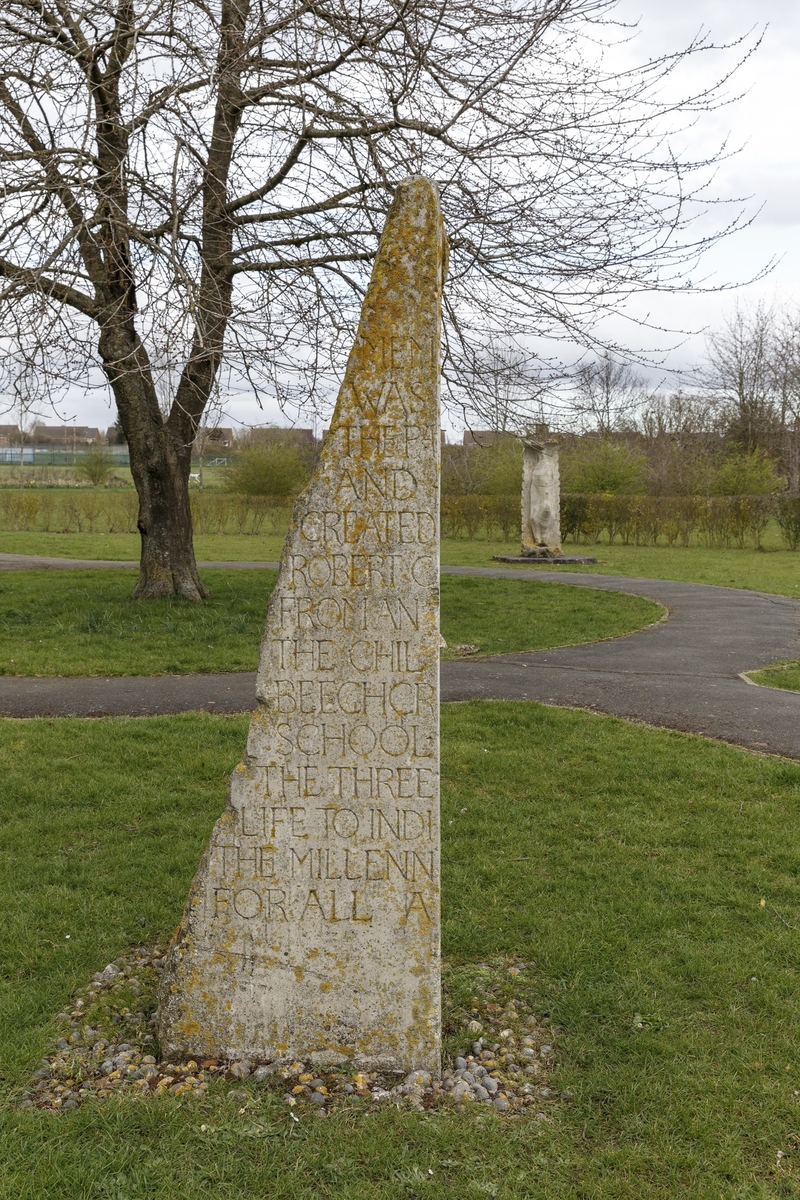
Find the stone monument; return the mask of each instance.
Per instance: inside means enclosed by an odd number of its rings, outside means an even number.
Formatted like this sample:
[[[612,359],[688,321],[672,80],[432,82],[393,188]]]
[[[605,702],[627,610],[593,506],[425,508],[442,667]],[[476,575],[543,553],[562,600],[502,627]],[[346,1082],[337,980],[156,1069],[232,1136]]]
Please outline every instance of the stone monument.
[[[548,425],[539,424],[523,438],[523,464],[521,553],[523,557],[551,559],[561,555],[559,462],[557,441],[548,435]]]
[[[522,437],[523,449],[523,480],[521,504],[521,555],[500,554],[491,556],[497,561],[515,564],[537,562],[544,564],[592,564],[598,561],[596,557],[581,555],[566,555],[562,553],[560,529],[560,491],[558,443],[549,433],[547,424],[539,424]]]
[[[212,833],[165,967],[159,1014],[162,1053],[268,1062],[298,1059],[395,1071],[440,1069],[439,760],[439,367],[441,286],[446,268],[446,244],[435,187],[421,176],[400,183],[389,212],[328,437],[312,480],[296,504],[268,611],[257,683],[258,708],[252,719],[245,756],[231,776],[227,806]]]

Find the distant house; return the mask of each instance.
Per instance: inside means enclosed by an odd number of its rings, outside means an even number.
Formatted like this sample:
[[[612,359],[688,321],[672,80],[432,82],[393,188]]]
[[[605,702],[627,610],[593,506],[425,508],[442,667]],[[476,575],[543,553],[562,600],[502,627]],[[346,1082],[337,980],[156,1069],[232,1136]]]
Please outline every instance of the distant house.
[[[463,446],[476,446],[487,447],[492,445],[497,439],[503,435],[495,431],[485,430],[475,430],[463,432]]]
[[[7,446],[18,445],[20,441],[20,432],[18,426],[14,425],[0,425],[0,446]]]
[[[313,429],[307,428],[296,428],[289,431],[291,436],[300,443],[305,444],[314,445],[316,441],[315,435]]]
[[[222,450],[230,450],[235,448],[237,442],[235,431],[228,427],[218,427],[211,429],[202,426],[197,432],[192,448],[193,454],[211,455]]]
[[[252,449],[275,443],[285,444],[292,443],[303,453],[304,449],[309,449],[313,452],[316,446],[317,442],[313,429],[269,425],[252,427],[246,431],[243,431],[240,444],[243,448]]]
[[[313,429],[308,428],[269,426],[271,427],[257,428],[252,431],[258,435],[259,440],[268,441],[273,439],[277,441],[292,441],[301,445],[314,445],[316,440]]]
[[[105,439],[99,428],[72,425],[52,426],[38,424],[34,427],[30,440],[38,445],[47,446],[68,450],[83,446],[103,443]]]

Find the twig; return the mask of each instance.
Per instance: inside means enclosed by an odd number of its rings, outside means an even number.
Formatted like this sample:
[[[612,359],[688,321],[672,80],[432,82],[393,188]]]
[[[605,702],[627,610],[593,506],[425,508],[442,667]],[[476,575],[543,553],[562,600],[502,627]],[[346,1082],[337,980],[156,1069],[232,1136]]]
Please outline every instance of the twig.
[[[785,925],[787,929],[793,930],[797,930],[798,926],[797,924],[792,925],[787,922],[775,908],[771,906],[772,910],[781,922]]]

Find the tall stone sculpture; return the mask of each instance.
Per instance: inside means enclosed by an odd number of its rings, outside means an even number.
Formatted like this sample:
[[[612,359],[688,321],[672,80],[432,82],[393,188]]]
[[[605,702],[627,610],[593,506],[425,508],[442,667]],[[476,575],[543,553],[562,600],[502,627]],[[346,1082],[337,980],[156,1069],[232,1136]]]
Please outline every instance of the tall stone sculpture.
[[[352,1063],[384,1070],[440,1069],[438,627],[438,533],[440,305],[447,247],[435,189],[428,180],[414,176],[400,185],[390,209],[330,430],[314,477],[296,504],[267,618],[258,677],[258,709],[252,718],[245,758],[232,774],[227,807],[214,829],[168,958],[160,1004],[160,1036],[164,1054]]]
[[[523,438],[522,543],[521,552],[524,557],[551,558],[561,555],[560,514],[560,494],[558,442],[548,437],[548,425],[536,425],[532,431]]]

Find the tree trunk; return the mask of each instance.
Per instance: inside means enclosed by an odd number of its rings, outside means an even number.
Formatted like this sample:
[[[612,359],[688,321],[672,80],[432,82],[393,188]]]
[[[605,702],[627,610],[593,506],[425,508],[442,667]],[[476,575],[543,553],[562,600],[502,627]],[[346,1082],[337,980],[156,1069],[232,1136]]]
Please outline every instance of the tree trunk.
[[[120,420],[129,451],[130,467],[139,500],[138,528],[141,538],[140,574],[133,595],[137,599],[179,596],[198,602],[209,597],[210,591],[199,578],[193,547],[191,514],[188,486],[194,425],[191,421],[166,422],[161,413],[146,354],[131,321],[109,320],[101,333],[99,347],[105,370],[115,396]]]
[[[146,457],[135,463],[135,453],[131,445],[131,466],[139,497],[139,513],[137,525],[141,538],[140,574],[133,594],[136,599],[178,596],[195,601],[205,600],[211,593],[199,578],[193,547],[191,514],[188,487],[188,470],[191,448],[176,447],[166,427],[162,426]]]
[[[800,418],[795,417],[792,425],[786,428],[786,435],[785,457],[787,469],[787,486],[790,493],[800,493]]]

